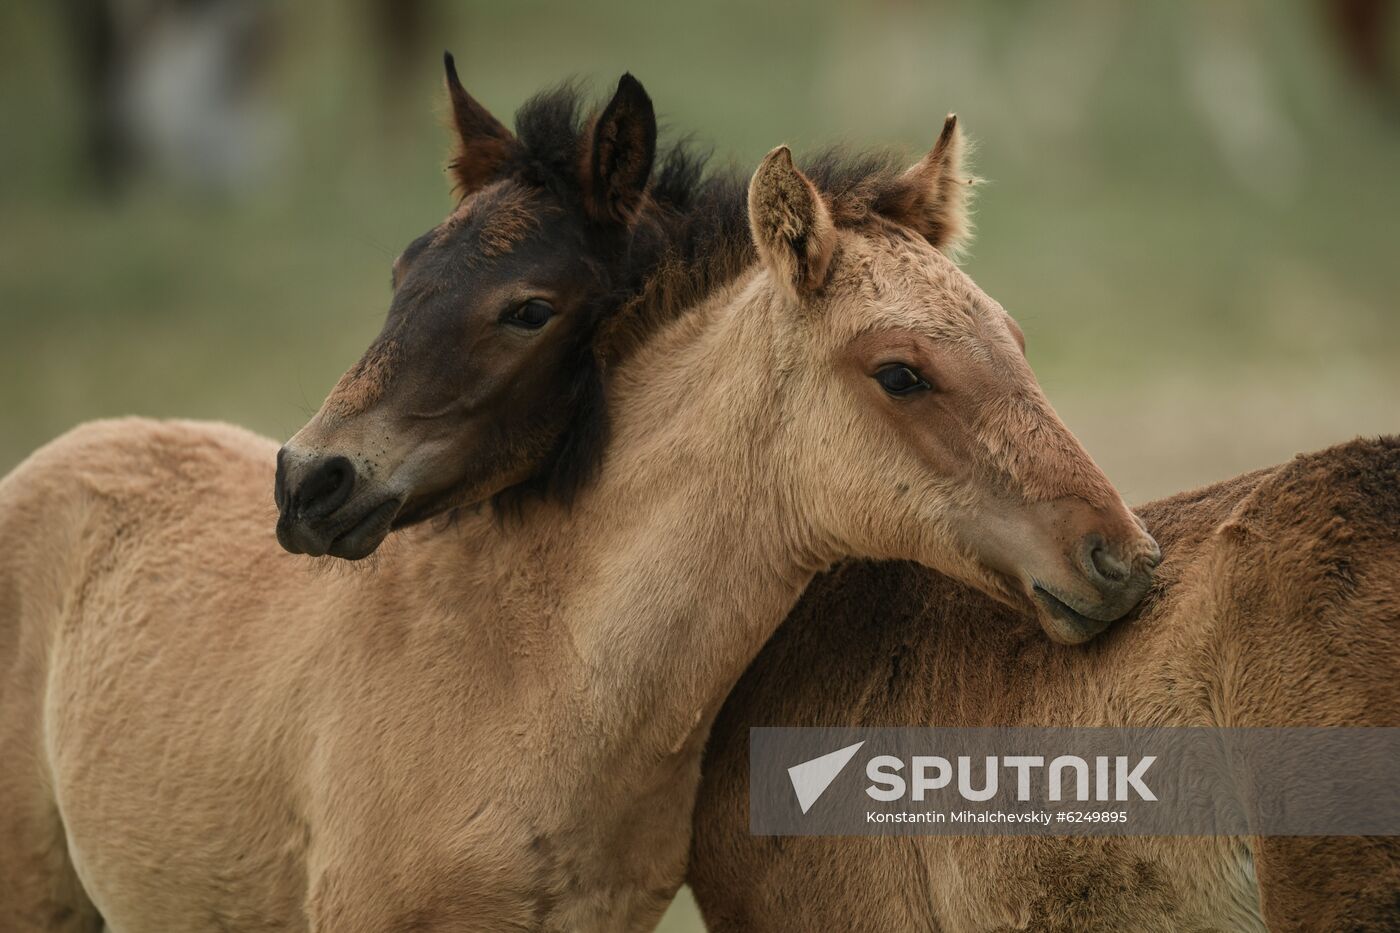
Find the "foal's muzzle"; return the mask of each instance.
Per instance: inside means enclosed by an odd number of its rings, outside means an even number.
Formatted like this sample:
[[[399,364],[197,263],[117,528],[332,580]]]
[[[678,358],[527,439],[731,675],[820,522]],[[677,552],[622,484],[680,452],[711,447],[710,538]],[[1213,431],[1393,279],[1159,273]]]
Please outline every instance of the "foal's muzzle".
[[[1125,541],[1108,542],[1100,533],[1089,533],[1078,541],[1068,562],[1076,579],[1068,587],[1037,579],[1032,581],[1031,595],[1044,615],[1052,621],[1052,637],[1070,644],[1091,639],[1134,608],[1148,592],[1161,557],[1160,549],[1148,533],[1143,529],[1140,534]]]
[[[279,543],[289,552],[314,556],[329,555],[356,561],[372,553],[388,534],[403,502],[401,498],[374,491],[374,483],[366,482],[349,458],[337,455],[301,454],[289,444],[279,450],[274,493],[279,512],[277,535]]]

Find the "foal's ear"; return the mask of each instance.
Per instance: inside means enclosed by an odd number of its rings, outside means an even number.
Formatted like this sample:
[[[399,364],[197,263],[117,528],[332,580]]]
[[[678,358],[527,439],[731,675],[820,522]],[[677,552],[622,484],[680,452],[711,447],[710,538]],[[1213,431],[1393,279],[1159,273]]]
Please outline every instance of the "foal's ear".
[[[757,169],[749,185],[748,208],[750,229],[760,257],[780,279],[800,295],[820,288],[825,283],[836,238],[835,227],[829,210],[820,192],[794,165],[789,148],[781,146],[768,154]]]
[[[622,76],[612,99],[592,126],[589,145],[584,149],[581,176],[587,208],[594,219],[630,225],[640,209],[655,156],[657,133],[657,123],[652,102],[640,82],[629,73]]]
[[[934,148],[921,160],[904,173],[894,195],[898,203],[891,205],[886,215],[918,231],[938,249],[955,255],[970,238],[971,229],[969,214],[971,190],[977,180],[966,173],[963,164],[965,143],[955,114],[948,114]]]
[[[451,106],[455,145],[449,166],[455,193],[460,199],[470,195],[490,182],[514,153],[518,144],[511,132],[465,91],[460,82],[451,53],[447,51],[444,55],[445,81]]]

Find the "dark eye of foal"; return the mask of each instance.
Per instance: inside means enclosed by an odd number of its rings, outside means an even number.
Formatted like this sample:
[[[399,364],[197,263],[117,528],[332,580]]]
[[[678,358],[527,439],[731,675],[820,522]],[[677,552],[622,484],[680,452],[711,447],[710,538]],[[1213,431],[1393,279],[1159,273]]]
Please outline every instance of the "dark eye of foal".
[[[888,394],[898,397],[929,389],[930,385],[915,369],[903,364],[891,364],[879,370],[874,377]]]
[[[554,315],[555,311],[551,305],[541,299],[532,299],[518,306],[504,318],[504,322],[519,328],[531,330],[536,330],[544,326]]]

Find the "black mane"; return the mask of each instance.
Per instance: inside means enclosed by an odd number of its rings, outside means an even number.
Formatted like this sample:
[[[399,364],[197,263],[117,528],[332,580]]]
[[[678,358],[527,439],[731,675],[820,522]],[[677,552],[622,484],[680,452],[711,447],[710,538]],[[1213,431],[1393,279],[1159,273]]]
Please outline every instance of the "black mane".
[[[576,202],[581,194],[578,179],[578,169],[588,137],[588,129],[585,123],[586,111],[583,94],[576,82],[570,81],[535,95],[522,105],[516,113],[516,134],[520,144],[516,172],[526,180],[549,189],[569,203]]]
[[[569,505],[600,468],[610,431],[604,376],[666,325],[713,292],[736,279],[755,259],[747,218],[747,174],[734,167],[707,173],[711,153],[684,137],[659,150],[648,202],[628,235],[609,288],[596,304],[595,324],[576,353],[573,397],[560,403],[572,406],[574,416],[535,476],[494,496],[491,505],[499,518],[519,514],[527,501],[546,498]],[[577,171],[589,139],[589,112],[577,84],[570,82],[534,96],[517,111],[516,128],[520,145],[512,171],[523,180],[545,187],[568,204],[577,205],[582,195]],[[890,152],[851,153],[830,148],[803,162],[803,171],[827,197],[838,225],[855,226],[893,210],[901,164]]]

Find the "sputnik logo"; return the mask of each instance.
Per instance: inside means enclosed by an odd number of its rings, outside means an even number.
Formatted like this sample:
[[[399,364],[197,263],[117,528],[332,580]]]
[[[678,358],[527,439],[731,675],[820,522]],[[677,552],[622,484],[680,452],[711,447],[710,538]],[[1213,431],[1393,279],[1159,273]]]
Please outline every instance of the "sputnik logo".
[[[788,768],[788,773],[802,812],[806,814],[864,744],[862,741]]]

